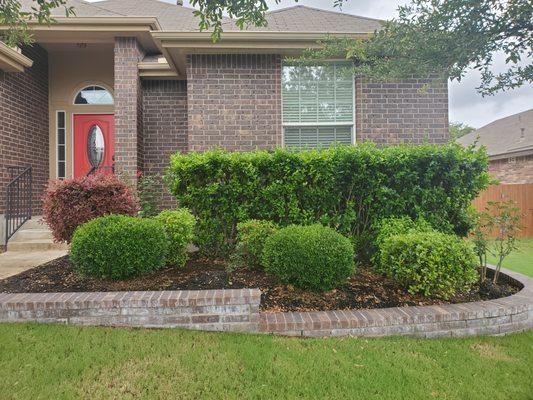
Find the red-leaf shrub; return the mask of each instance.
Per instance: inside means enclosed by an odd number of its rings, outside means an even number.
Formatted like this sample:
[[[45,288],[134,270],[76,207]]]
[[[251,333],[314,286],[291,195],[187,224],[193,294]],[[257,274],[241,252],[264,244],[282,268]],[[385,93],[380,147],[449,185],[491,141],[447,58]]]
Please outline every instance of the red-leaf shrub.
[[[43,218],[50,228],[55,240],[59,242],[70,242],[75,229],[80,225],[92,219],[109,214],[116,214],[136,216],[140,208],[138,201],[132,189],[113,175],[97,174],[93,176],[64,180],[54,180],[49,182],[43,200]]]

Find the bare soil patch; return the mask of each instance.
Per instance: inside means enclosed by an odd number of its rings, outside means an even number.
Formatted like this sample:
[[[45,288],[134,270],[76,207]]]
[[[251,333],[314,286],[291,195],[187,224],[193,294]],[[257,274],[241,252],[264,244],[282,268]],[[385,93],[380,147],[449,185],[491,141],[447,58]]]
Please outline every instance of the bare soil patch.
[[[26,292],[46,293],[53,292],[70,292],[187,290],[261,288],[262,294],[261,307],[263,311],[316,311],[342,309],[380,308],[470,302],[505,297],[516,293],[520,288],[507,284],[494,286],[489,281],[482,285],[477,284],[468,292],[458,294],[447,302],[410,294],[395,281],[379,275],[370,267],[360,267],[354,276],[344,285],[325,293],[315,293],[297,289],[290,285],[283,285],[261,271],[253,271],[242,269],[227,273],[224,262],[192,258],[184,268],[166,267],[151,274],[136,278],[118,281],[81,277],[74,270],[66,256],[0,281],[0,291],[9,293]]]

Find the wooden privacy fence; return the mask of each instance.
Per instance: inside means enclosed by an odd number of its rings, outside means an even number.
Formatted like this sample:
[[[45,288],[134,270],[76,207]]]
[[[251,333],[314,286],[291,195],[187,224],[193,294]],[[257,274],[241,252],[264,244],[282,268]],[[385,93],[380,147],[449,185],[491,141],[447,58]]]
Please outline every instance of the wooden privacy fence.
[[[506,201],[511,200],[515,202],[517,206],[521,211],[522,217],[522,225],[523,227],[520,236],[525,237],[533,237],[533,183],[528,184],[504,184],[491,186],[484,191],[474,200],[473,204],[477,210],[484,211],[489,201]]]

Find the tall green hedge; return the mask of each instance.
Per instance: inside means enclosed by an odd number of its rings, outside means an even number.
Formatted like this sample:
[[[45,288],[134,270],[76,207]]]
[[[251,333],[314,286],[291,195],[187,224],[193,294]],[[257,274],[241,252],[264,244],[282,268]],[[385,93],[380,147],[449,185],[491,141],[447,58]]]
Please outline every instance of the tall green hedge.
[[[457,145],[437,146],[399,146],[380,149],[370,144],[298,152],[280,149],[274,151],[234,152],[215,150],[202,153],[174,154],[165,181],[181,207],[187,207],[198,217],[197,236],[200,247],[204,253],[214,256],[226,255],[233,245],[238,222],[253,219],[271,220],[280,225],[319,223],[333,227],[345,235],[360,238],[367,234],[373,222],[385,217],[407,215],[414,219],[422,217],[436,228],[446,232],[465,234],[467,230],[466,208],[488,181],[486,153],[482,150],[466,149]]]

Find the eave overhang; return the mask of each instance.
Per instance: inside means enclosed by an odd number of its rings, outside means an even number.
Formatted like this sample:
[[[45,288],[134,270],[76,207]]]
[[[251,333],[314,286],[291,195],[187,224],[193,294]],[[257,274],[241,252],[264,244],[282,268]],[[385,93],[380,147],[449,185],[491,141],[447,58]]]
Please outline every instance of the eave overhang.
[[[4,43],[0,41],[0,70],[6,72],[23,72],[27,68],[32,67],[33,61],[19,52],[15,49],[8,46]]]
[[[231,31],[223,32],[219,41],[213,42],[211,36],[211,32],[188,32],[154,31],[151,35],[166,48],[180,48],[190,52],[224,52],[233,51],[238,52],[243,50],[280,51],[300,51],[312,47],[318,47],[318,41],[326,39],[327,37],[360,38],[365,38],[369,36],[369,33],[339,32],[332,33],[318,32],[282,32],[260,31]]]
[[[227,31],[222,33],[219,41],[213,42],[210,32],[193,32],[153,31],[152,36],[164,50],[163,54],[172,63],[176,65],[179,76],[186,76],[186,57],[190,54],[237,54],[241,53],[260,54],[269,54],[273,53],[290,56],[300,55],[305,49],[321,47],[318,42],[329,37],[344,38],[366,38],[372,33],[364,32],[357,33],[351,32],[337,32],[333,33],[319,32],[282,32],[260,31]]]

